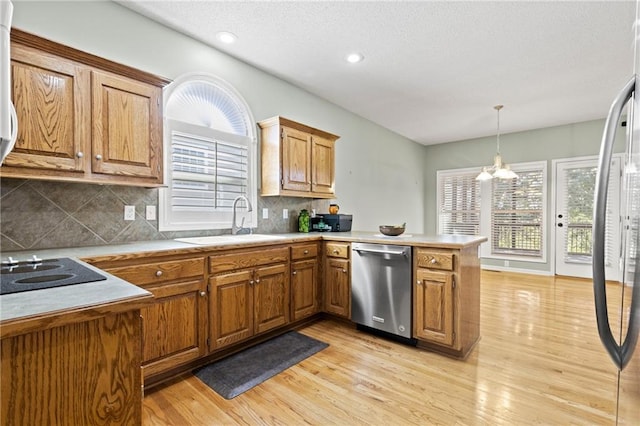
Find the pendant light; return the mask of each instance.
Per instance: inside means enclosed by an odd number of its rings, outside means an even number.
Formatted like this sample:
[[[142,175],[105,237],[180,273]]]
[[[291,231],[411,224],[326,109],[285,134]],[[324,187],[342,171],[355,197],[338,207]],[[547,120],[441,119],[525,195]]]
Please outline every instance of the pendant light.
[[[503,163],[500,151],[500,111],[503,107],[503,105],[497,105],[493,107],[497,112],[497,144],[496,155],[494,158],[494,162],[492,166],[483,167],[482,171],[476,178],[476,180],[483,181],[493,179],[491,178],[509,179],[518,178],[517,174],[511,170],[509,166]]]

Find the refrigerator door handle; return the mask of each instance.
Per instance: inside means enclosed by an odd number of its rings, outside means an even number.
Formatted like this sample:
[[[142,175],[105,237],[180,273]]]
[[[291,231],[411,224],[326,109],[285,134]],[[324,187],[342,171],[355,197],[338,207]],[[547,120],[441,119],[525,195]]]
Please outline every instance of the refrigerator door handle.
[[[605,250],[606,204],[611,160],[617,125],[624,107],[634,93],[636,75],[627,83],[612,103],[605,125],[600,151],[594,198],[593,237],[593,253],[592,257],[593,283],[596,316],[599,335],[602,342],[617,368],[622,370],[630,359],[637,340],[637,320],[633,319],[638,315],[633,313],[633,308],[637,308],[637,301],[632,302],[632,313],[629,319],[629,326],[624,343],[619,346],[613,335],[609,322],[605,279]],[[637,291],[634,291],[633,299],[638,299]]]

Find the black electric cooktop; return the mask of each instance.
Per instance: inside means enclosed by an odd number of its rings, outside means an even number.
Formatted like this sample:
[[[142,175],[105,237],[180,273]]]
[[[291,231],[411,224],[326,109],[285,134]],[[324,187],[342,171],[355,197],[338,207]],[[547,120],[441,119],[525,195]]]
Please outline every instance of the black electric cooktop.
[[[14,263],[3,262],[0,273],[0,295],[77,284],[106,280],[106,277],[70,258],[58,258],[60,259],[33,260]]]

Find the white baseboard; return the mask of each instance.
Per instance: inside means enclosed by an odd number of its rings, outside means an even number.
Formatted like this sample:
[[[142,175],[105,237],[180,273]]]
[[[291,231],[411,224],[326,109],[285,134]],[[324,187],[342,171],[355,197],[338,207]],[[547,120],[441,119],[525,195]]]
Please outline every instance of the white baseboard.
[[[486,270],[504,272],[508,272],[521,273],[535,275],[549,276],[553,276],[554,274],[548,271],[533,270],[529,269],[519,268],[514,268],[501,266],[491,265],[481,265],[481,269]]]

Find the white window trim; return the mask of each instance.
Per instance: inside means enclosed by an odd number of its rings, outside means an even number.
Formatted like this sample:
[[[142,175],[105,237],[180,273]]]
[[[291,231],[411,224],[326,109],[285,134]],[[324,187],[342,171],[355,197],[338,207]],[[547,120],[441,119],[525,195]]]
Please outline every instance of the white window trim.
[[[246,138],[250,141],[248,145],[249,153],[247,197],[253,206],[252,212],[248,212],[244,209],[238,209],[238,224],[243,216],[245,219],[244,226],[254,228],[258,225],[257,206],[258,183],[257,178],[258,168],[257,139],[255,121],[247,102],[235,88],[225,81],[213,75],[202,73],[189,73],[176,78],[170,85],[166,86],[163,92],[163,105],[165,113],[172,93],[184,83],[196,80],[203,80],[213,84],[230,95],[242,111],[248,135],[234,135],[211,128],[207,128],[213,137],[217,136],[223,140],[230,137]],[[219,212],[204,220],[197,220],[185,222],[178,221],[172,217],[170,211],[171,171],[171,126],[177,123],[165,115],[163,122],[163,141],[164,155],[163,162],[165,187],[159,189],[158,198],[159,209],[158,226],[159,231],[187,231],[228,229],[232,228],[232,212]],[[187,128],[192,125],[182,122],[178,122],[180,126]]]

